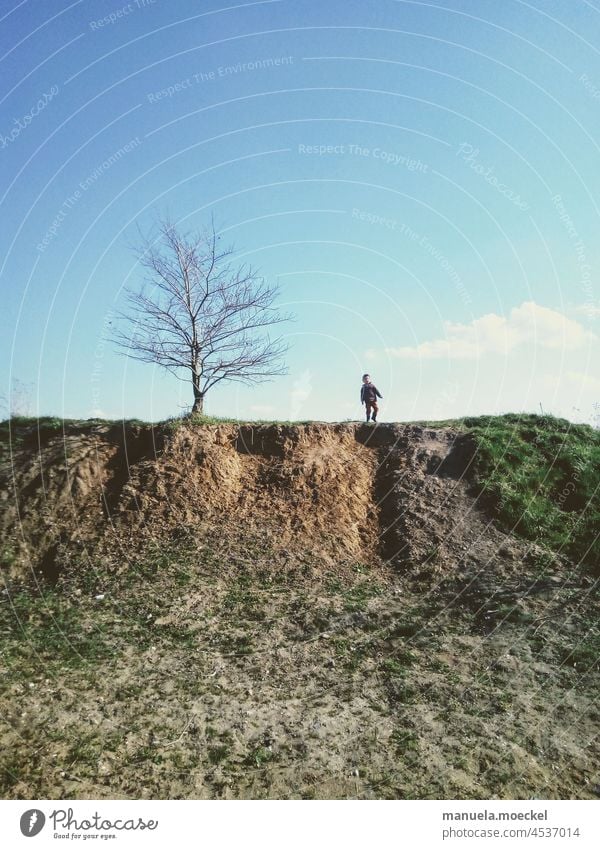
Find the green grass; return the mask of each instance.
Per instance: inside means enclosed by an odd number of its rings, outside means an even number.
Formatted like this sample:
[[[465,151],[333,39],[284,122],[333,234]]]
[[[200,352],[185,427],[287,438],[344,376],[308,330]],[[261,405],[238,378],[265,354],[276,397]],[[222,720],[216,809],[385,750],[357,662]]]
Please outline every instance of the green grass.
[[[0,571],[4,569],[8,569],[15,564],[16,560],[16,555],[14,549],[9,545],[5,544],[0,546]]]
[[[259,594],[250,588],[252,583],[251,579],[246,575],[242,575],[233,581],[222,601],[223,610],[226,616],[230,616],[234,615],[237,621],[254,621],[258,622],[266,619],[266,613],[262,607],[262,600]]]
[[[258,746],[251,751],[244,760],[245,765],[252,767],[260,768],[271,761],[274,756],[271,750],[262,746]]]
[[[50,793],[92,795],[96,785],[105,785],[105,792],[159,798],[199,791],[190,780],[203,782],[203,796],[243,798],[275,794],[320,798],[324,781],[340,780],[340,757],[351,753],[360,773],[347,792],[379,798],[467,798],[474,793],[497,798],[518,770],[506,757],[505,740],[532,753],[534,764],[519,786],[524,797],[536,795],[540,774],[565,773],[576,789],[595,780],[592,756],[581,767],[573,760],[570,738],[554,755],[534,730],[548,725],[548,739],[555,739],[579,715],[583,737],[600,716],[594,706],[594,679],[600,655],[598,591],[590,582],[535,609],[533,623],[508,619],[498,637],[473,641],[468,614],[436,618],[456,589],[451,581],[439,585],[437,597],[425,599],[406,581],[397,603],[390,607],[389,586],[373,567],[355,563],[350,578],[329,574],[325,564],[307,583],[298,581],[294,565],[281,577],[276,550],[261,547],[270,569],[252,568],[256,540],[240,537],[239,549],[218,548],[180,528],[173,538],[141,547],[133,563],[88,560],[82,556],[48,593],[18,591],[0,603],[0,686],[18,732],[0,754],[0,791],[10,798],[43,798]],[[101,639],[112,653],[93,664],[72,656],[55,626],[60,625],[72,641]],[[333,609],[324,639],[312,640],[323,601]],[[497,576],[502,616],[511,613],[510,598],[516,589]],[[255,614],[268,604],[267,613],[281,622],[272,640]],[[177,582],[183,574],[198,602],[184,611]],[[493,665],[508,647],[519,662],[514,671]],[[285,702],[301,706],[291,727],[286,710],[279,718],[277,705]],[[537,577],[538,563],[527,560],[519,587]],[[466,784],[453,784],[455,770],[464,771]],[[13,602],[26,633],[14,623]],[[153,624],[161,613],[170,620],[168,625]],[[99,588],[106,594],[102,603],[92,597]],[[103,570],[102,584],[87,577]],[[288,629],[289,610],[295,611],[294,628]],[[346,615],[348,603],[362,615]],[[479,769],[486,775],[476,791]],[[11,663],[1,670],[7,649]],[[564,795],[578,794],[565,783]],[[479,751],[488,761],[478,768]],[[94,660],[93,644],[84,660]],[[156,651],[143,657],[150,644]],[[440,761],[450,768],[439,773]]]
[[[85,429],[99,426],[120,424],[129,425],[151,426],[151,423],[136,418],[126,419],[112,419],[114,420],[96,418],[80,419],[65,419],[55,416],[30,417],[22,416],[13,416],[0,422],[0,433],[5,434],[11,429],[17,431],[24,428],[35,428],[44,431],[50,431],[59,432],[66,428],[78,428]]]
[[[175,431],[182,427],[191,425],[195,426],[229,424],[251,426],[273,425],[290,426],[312,424],[313,420],[276,420],[254,419],[253,420],[214,416],[194,414],[192,415],[171,417],[159,423],[168,430]]]
[[[46,664],[47,669],[75,668],[97,663],[112,656],[113,650],[110,639],[102,630],[83,621],[80,606],[63,597],[60,591],[48,590],[42,595],[25,590],[2,599],[0,610],[0,631],[3,646],[2,658],[7,667],[19,669],[23,673],[32,674],[39,669],[40,662]]]
[[[138,419],[118,420],[108,420],[95,418],[85,419],[64,419],[54,416],[33,417],[19,416],[13,416],[0,422],[0,459],[3,452],[8,450],[8,445],[15,447],[36,447],[51,438],[63,434],[81,434],[98,427],[111,427],[120,426],[124,428],[135,427],[153,427],[153,425]]]
[[[113,420],[93,418],[87,419],[65,419],[55,416],[32,417],[28,416],[13,416],[0,422],[0,453],[7,450],[7,446],[11,444],[16,447],[23,446],[35,446],[63,433],[68,434],[84,433],[98,427],[121,427],[125,429],[136,427],[152,429],[158,428],[168,433],[174,433],[183,426],[214,426],[224,424],[255,426],[291,426],[312,424],[310,420],[297,421],[279,420],[247,420],[225,417],[202,415],[189,415],[187,416],[176,416],[154,423],[134,418]]]
[[[359,612],[366,609],[369,601],[383,592],[383,588],[378,583],[367,580],[360,581],[344,593],[344,609],[348,612]]]
[[[230,747],[225,744],[213,746],[208,748],[207,753],[209,763],[215,766],[226,760],[229,755]]]
[[[150,543],[129,567],[113,575],[105,574],[101,583],[84,558],[73,558],[69,569],[55,586],[40,588],[31,581],[0,597],[0,667],[4,666],[9,678],[37,675],[41,664],[52,674],[70,670],[92,670],[132,645],[141,651],[152,645],[166,651],[195,650],[199,638],[186,624],[156,623],[170,606],[156,589],[158,581],[162,587],[187,587],[201,567],[188,540],[164,542],[162,549]],[[11,550],[0,548],[0,563],[5,566],[10,564]],[[105,599],[97,602],[93,597],[102,591]]]
[[[476,446],[473,471],[476,483],[485,502],[503,527],[579,562],[596,566],[600,561],[600,432],[588,425],[575,424],[548,415],[508,414],[506,415],[463,419],[463,425],[474,438]]]
[[[187,416],[176,416],[170,417],[160,423],[168,430],[175,431],[184,426],[193,425],[197,426],[206,425],[229,424],[238,424],[239,420],[231,418],[195,414]]]

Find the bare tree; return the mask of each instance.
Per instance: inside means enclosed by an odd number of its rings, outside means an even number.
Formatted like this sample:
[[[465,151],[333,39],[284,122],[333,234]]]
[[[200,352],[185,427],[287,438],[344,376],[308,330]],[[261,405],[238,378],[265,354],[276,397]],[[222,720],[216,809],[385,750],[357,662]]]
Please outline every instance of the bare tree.
[[[250,384],[263,382],[287,371],[281,360],[288,347],[280,337],[272,340],[264,329],[291,319],[291,315],[281,313],[272,306],[280,290],[266,284],[250,266],[232,264],[233,247],[222,247],[214,226],[197,235],[181,234],[169,220],[160,222],[159,236],[154,242],[145,238],[137,253],[140,263],[148,272],[146,282],[151,288],[137,292],[127,288],[126,297],[130,310],[119,315],[127,324],[126,331],[116,330],[111,338],[121,352],[134,359],[156,363],[183,380],[191,380],[194,400],[192,412],[202,414],[205,396],[210,389],[221,381],[234,381]],[[187,373],[187,377],[180,377],[182,371]]]

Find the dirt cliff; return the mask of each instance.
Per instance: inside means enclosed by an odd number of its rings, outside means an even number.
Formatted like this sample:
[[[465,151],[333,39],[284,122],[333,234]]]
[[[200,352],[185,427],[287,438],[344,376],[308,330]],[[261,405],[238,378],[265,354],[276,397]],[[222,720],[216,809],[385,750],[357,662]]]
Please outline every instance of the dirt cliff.
[[[31,429],[15,435],[0,467],[0,488],[5,496],[0,534],[13,551],[11,572],[15,575],[34,568],[52,581],[60,571],[65,550],[137,546],[143,538],[159,539],[182,529],[220,528],[223,535],[235,530],[267,535],[280,546],[317,552],[327,559],[414,565],[435,552],[437,569],[455,568],[468,548],[476,544],[479,558],[496,558],[505,537],[492,527],[469,488],[469,470],[473,449],[468,437],[448,429],[431,429],[412,425],[312,424],[300,425],[241,425],[169,426],[108,425],[89,428]]]
[[[598,582],[587,572],[552,552],[498,529],[483,507],[470,472],[477,458],[470,435],[452,429],[392,424],[220,425],[49,422],[14,424],[0,432],[1,564],[0,795],[10,798],[597,798],[600,794],[598,684]]]

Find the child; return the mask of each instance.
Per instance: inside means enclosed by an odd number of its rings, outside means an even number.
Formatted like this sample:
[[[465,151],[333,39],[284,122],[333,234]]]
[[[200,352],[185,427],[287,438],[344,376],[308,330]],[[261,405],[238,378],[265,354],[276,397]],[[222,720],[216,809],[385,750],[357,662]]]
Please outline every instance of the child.
[[[369,422],[371,418],[371,409],[372,411],[372,418],[373,422],[377,422],[377,415],[379,410],[376,397],[383,398],[381,394],[371,381],[369,374],[365,374],[362,379],[363,383],[361,390],[361,404],[366,404],[366,421]]]

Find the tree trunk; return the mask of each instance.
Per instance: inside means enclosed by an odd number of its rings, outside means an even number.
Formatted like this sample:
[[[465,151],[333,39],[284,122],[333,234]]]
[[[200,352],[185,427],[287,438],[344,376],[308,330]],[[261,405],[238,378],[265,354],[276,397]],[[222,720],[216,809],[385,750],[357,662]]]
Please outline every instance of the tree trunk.
[[[203,415],[204,393],[200,389],[200,380],[199,375],[193,374],[192,380],[193,384],[194,402],[192,409],[192,414]]]

